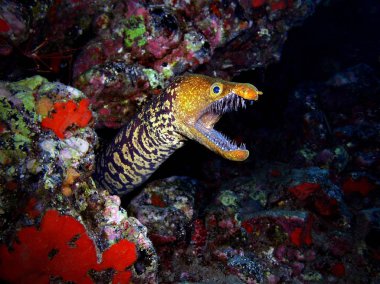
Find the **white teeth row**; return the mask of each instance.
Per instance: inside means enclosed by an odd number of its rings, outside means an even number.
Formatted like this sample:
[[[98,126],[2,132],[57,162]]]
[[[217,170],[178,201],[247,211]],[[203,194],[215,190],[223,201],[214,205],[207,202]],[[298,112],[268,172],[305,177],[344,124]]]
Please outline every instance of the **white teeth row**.
[[[196,128],[201,132],[213,143],[224,151],[241,150],[246,150],[246,146],[244,144],[238,145],[223,134],[213,129],[206,128],[198,121],[196,124]],[[215,102],[208,107],[204,112],[212,112],[221,115],[227,112],[231,111],[235,111],[241,108],[245,108],[246,104],[245,100],[241,97],[234,94],[230,94],[225,97]]]
[[[197,123],[197,127],[207,138],[220,148],[225,151],[238,150],[246,150],[246,148],[245,144],[238,145],[235,141],[230,140],[228,137],[221,133],[213,129],[207,129],[203,127],[201,123]]]
[[[215,102],[209,106],[208,110],[214,112],[218,114],[222,114],[229,111],[235,110],[235,111],[239,109],[240,108],[244,108],[246,107],[245,100],[241,97],[234,94],[230,94],[225,97]]]

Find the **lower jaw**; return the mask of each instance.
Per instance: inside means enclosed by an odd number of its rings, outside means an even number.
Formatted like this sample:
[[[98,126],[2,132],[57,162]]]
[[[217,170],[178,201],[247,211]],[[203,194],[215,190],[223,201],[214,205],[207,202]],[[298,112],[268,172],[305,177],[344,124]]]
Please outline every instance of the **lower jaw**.
[[[229,160],[236,161],[242,161],[246,160],[249,156],[249,151],[247,150],[237,149],[239,150],[235,150],[227,151],[223,152],[222,155],[223,157]]]
[[[249,151],[243,148],[237,147],[236,145],[232,145],[228,140],[224,140],[224,135],[212,129],[208,129],[198,124],[195,128],[201,135],[202,138],[195,139],[200,143],[221,156],[227,159],[235,161],[243,161],[249,157]],[[209,138],[218,134],[220,142],[216,143],[212,140],[216,140],[216,139]],[[220,145],[224,145],[226,147],[221,147]]]

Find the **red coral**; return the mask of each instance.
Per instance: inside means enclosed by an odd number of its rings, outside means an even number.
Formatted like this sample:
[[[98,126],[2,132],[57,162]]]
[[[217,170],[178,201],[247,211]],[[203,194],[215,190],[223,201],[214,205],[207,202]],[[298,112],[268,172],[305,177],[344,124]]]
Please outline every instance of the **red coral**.
[[[295,228],[290,234],[289,237],[291,242],[298,247],[299,247],[304,244],[308,246],[309,246],[313,243],[312,236],[312,227],[314,220],[312,216],[311,216],[307,219],[306,223],[303,228],[299,227]]]
[[[70,281],[78,283],[93,283],[88,273],[90,269],[99,271],[110,268],[113,268],[116,272],[113,283],[121,283],[120,278],[124,277],[124,284],[128,282],[131,276],[130,272],[124,270],[133,264],[137,258],[136,252],[134,244],[126,240],[122,240],[118,243],[112,246],[103,253],[103,261],[98,265],[94,242],[89,238],[83,225],[71,216],[63,216],[54,210],[48,210],[42,220],[39,230],[34,227],[28,227],[24,228],[18,232],[17,236],[18,242],[13,243],[13,250],[9,251],[5,245],[0,246],[0,279],[8,281],[12,283],[49,283],[50,278],[59,277],[66,281]]]
[[[314,183],[305,182],[293,187],[289,188],[289,190],[297,199],[302,201],[306,201],[306,205],[307,204],[311,205],[315,212],[325,217],[332,216],[337,214],[339,208],[337,200],[327,195],[321,188],[320,184]]]
[[[242,222],[241,226],[245,229],[248,234],[249,234],[253,233],[254,229],[253,225],[251,224],[250,220],[246,220]]]
[[[302,237],[303,229],[299,227],[297,227],[291,232],[290,237],[291,242],[298,247],[300,247],[301,246],[303,242],[302,241]]]
[[[152,193],[151,196],[151,203],[153,206],[162,208],[167,207],[167,205],[163,199],[164,198],[160,195],[156,193]]]
[[[331,272],[334,276],[339,277],[344,277],[345,275],[345,267],[343,263],[338,263],[334,264],[331,268]]]
[[[252,0],[251,3],[252,7],[257,8],[265,4],[266,2],[266,0]]]
[[[349,194],[356,192],[360,194],[364,197],[368,195],[369,193],[370,192],[376,188],[376,185],[370,182],[367,177],[362,177],[356,180],[351,177],[345,181],[342,187],[343,191],[346,195]]]
[[[130,283],[130,279],[132,274],[131,273],[130,271],[122,271],[115,275],[113,279],[112,284],[126,284]]]
[[[135,249],[135,245],[127,240],[123,239],[116,244],[110,247],[110,248],[103,252],[102,259],[102,263],[97,268],[101,270],[111,268],[111,267],[117,271],[122,272],[127,267],[131,266],[135,262],[137,257]]]
[[[77,104],[74,101],[70,100],[66,102],[58,102],[54,103],[54,112],[50,116],[52,117],[47,117],[42,120],[41,125],[45,128],[53,130],[58,137],[62,139],[65,137],[64,133],[66,129],[74,124],[80,127],[85,127],[89,123],[92,118],[92,114],[88,107],[90,103],[88,99],[82,99],[77,106]]]
[[[193,224],[194,225],[194,229],[193,233],[191,237],[192,243],[194,244],[197,254],[201,253],[203,250],[206,244],[207,238],[207,231],[206,227],[204,223],[201,219],[196,219]]]
[[[320,188],[321,188],[319,184],[306,182],[293,187],[289,188],[289,190],[294,196],[300,200],[305,200],[311,195],[316,192],[320,190]]]
[[[282,174],[280,170],[276,169],[272,169],[271,171],[270,169],[269,175],[272,177],[278,177],[282,176]]]
[[[0,134],[4,133],[6,131],[8,127],[7,126],[4,122],[0,121]]]
[[[216,3],[214,2],[215,3],[211,3],[209,9],[210,7],[211,12],[215,15],[220,18],[224,17],[223,16],[218,7]]]
[[[155,245],[160,246],[158,245],[163,245],[175,242],[178,239],[174,236],[165,236],[158,234],[150,234],[149,237],[153,243]]]
[[[11,27],[10,26],[5,20],[1,19],[0,20],[0,32],[3,33],[7,32],[9,31]]]
[[[258,8],[264,5],[265,4],[270,4],[271,10],[275,11],[278,10],[282,10],[291,6],[292,6],[293,2],[293,0],[274,0],[270,1],[266,0],[252,0],[251,3],[251,4],[253,8]]]
[[[271,10],[275,11],[278,10],[282,10],[288,7],[289,4],[290,6],[290,3],[287,3],[291,1],[273,1],[271,4]]]
[[[307,219],[307,221],[304,229],[304,233],[303,235],[304,239],[304,243],[308,246],[309,246],[313,243],[312,234],[312,229],[314,221],[314,219],[312,215]]]

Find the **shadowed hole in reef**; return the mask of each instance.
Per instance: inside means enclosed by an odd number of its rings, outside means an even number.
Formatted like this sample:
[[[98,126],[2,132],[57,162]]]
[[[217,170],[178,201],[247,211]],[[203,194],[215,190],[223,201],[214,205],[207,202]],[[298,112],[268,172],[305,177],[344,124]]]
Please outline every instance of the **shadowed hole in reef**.
[[[136,262],[135,262],[133,266],[134,266],[135,270],[138,275],[142,275],[144,273],[146,269],[145,268],[150,266],[151,265],[149,262],[150,258],[146,253],[145,251],[138,251],[138,258]]]

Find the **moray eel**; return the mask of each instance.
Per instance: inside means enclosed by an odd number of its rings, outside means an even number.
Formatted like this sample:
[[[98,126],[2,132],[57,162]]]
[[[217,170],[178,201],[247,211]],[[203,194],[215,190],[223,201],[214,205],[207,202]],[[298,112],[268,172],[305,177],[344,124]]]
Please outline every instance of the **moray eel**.
[[[225,158],[236,161],[242,161],[248,158],[249,153],[244,145],[238,145],[213,128],[223,113],[245,106],[245,100],[257,100],[261,92],[251,84],[230,82],[206,76],[193,74],[178,77],[168,86],[164,92],[145,104],[141,111],[126,125],[118,133],[111,144],[101,153],[96,166],[96,178],[100,184],[114,194],[126,194],[147,180],[156,169],[175,151],[184,145],[185,140],[191,139],[196,141]]]

